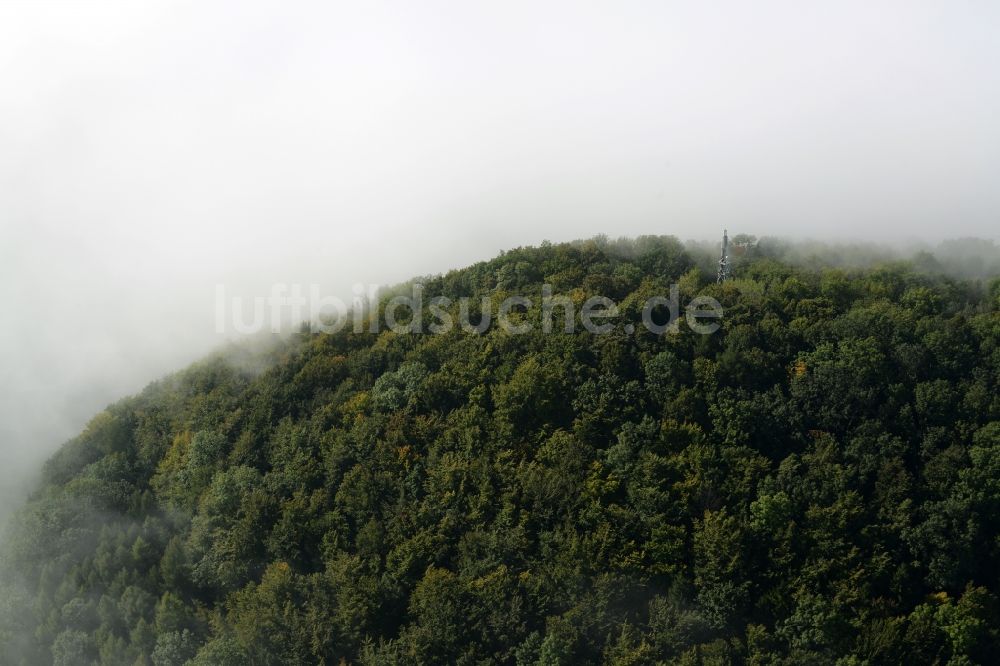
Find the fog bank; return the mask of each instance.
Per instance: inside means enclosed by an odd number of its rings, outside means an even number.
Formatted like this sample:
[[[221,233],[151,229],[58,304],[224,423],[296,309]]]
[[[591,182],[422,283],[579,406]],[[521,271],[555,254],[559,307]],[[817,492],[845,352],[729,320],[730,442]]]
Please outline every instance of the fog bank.
[[[45,457],[107,403],[202,355],[224,341],[214,328],[215,284],[237,294],[265,295],[271,283],[319,284],[327,292],[348,297],[353,283],[391,283],[472,263],[511,246],[589,237],[655,234],[714,240],[725,226],[734,232],[829,240],[859,239],[900,244],[972,236],[997,240],[1000,160],[999,5],[985,2],[691,3],[632,1],[610,5],[594,2],[432,3],[124,2],[13,2],[0,4],[0,298],[5,307],[0,334],[0,501],[6,506]]]

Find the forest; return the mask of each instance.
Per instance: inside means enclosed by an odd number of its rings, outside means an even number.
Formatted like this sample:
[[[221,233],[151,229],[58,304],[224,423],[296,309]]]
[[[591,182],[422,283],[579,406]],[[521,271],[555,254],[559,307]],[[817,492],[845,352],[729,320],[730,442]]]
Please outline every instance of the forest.
[[[425,296],[501,300],[515,294],[537,294],[545,283],[578,306],[595,294],[615,299],[625,326],[599,336],[584,330],[513,335],[494,327],[482,333],[317,332],[307,324],[287,338],[239,342],[110,406],[46,463],[40,484],[0,537],[0,664],[254,666],[335,664],[542,664],[968,665],[1000,663],[1000,277],[983,259],[967,275],[945,270],[954,257],[885,258],[859,262],[765,239],[742,239],[731,280],[715,283],[715,249],[683,244],[670,236],[525,246],[462,270],[421,278]],[[719,332],[704,336],[685,328],[659,336],[640,325],[643,303],[677,285],[682,302],[707,294],[725,308]],[[518,316],[541,319],[537,301]]]

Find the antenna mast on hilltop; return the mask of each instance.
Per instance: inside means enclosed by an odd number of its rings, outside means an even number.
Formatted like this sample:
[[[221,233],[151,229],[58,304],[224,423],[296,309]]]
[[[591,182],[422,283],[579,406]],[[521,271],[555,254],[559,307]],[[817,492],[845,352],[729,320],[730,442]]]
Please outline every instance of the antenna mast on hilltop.
[[[729,273],[730,269],[729,265],[728,248],[728,235],[727,230],[724,230],[724,234],[717,278],[717,282],[719,283],[723,282],[729,278]]]

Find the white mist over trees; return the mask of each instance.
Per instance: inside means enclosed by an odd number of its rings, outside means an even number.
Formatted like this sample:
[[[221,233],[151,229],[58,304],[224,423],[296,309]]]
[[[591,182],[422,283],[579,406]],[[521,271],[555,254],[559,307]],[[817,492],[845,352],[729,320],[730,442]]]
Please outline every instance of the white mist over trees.
[[[1000,7],[985,3],[844,2],[818,8],[792,2],[699,4],[562,2],[473,5],[460,2],[402,3],[154,2],[7,2],[0,6],[0,297],[0,453],[5,459],[0,503],[24,486],[36,464],[104,405],[221,343],[212,330],[214,284],[225,283],[233,293],[260,294],[273,282],[316,284],[346,297],[355,282],[390,283],[471,263],[513,246],[586,237],[669,233],[714,241],[722,227],[763,235],[892,241],[970,236],[996,238],[1000,84],[995,74]]]

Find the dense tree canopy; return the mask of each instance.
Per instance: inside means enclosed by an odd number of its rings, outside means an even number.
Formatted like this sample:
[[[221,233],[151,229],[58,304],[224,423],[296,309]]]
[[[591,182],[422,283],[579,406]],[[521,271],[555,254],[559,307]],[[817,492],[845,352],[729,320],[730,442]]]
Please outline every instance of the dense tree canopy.
[[[512,335],[494,326],[481,334],[456,328],[445,335],[303,331],[262,351],[219,353],[106,409],[46,464],[42,485],[18,514],[4,538],[0,606],[0,663],[11,664],[461,664],[941,664],[1000,663],[1000,282],[955,281],[914,264],[896,263],[862,269],[802,268],[776,259],[766,240],[745,246],[731,281],[715,285],[711,262],[667,237],[626,242],[597,241],[514,250],[483,264],[423,280],[425,296],[472,297],[473,303],[522,293],[537,300],[521,316],[541,321],[537,296],[544,281],[578,306],[595,293],[617,299],[623,321],[639,322],[643,302],[678,282],[682,299],[709,294],[726,308],[720,332],[701,336],[685,328],[659,337],[639,326],[598,336],[584,331]]]

